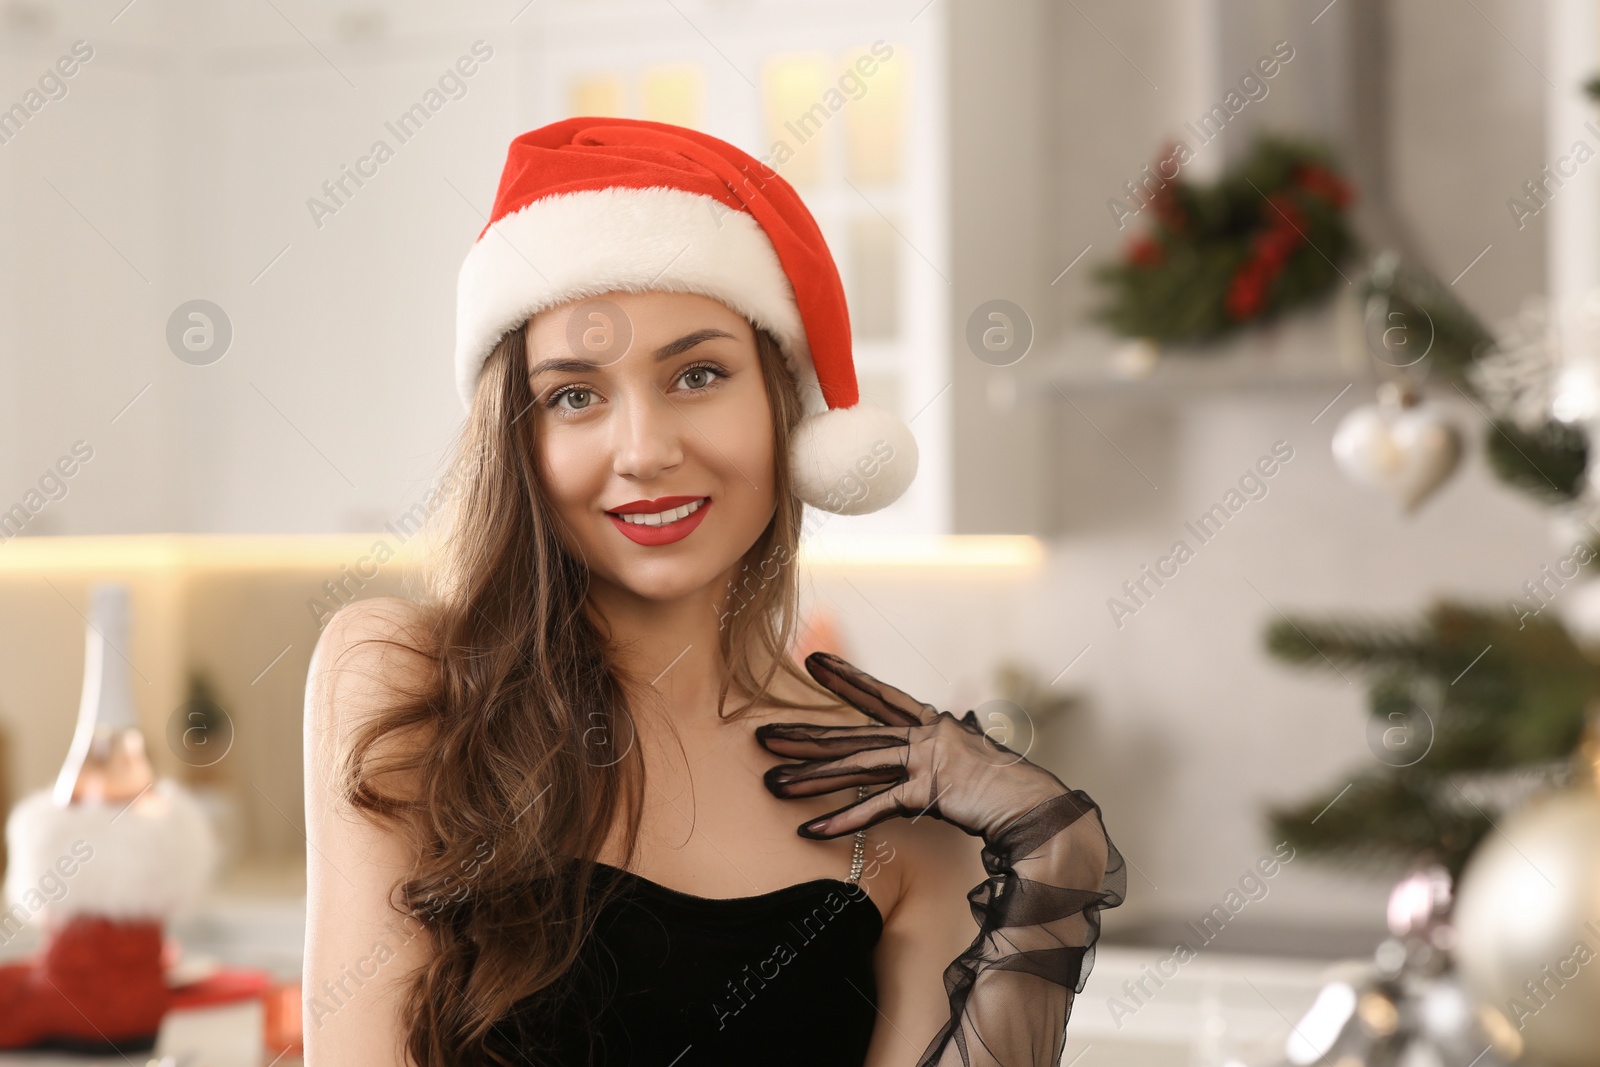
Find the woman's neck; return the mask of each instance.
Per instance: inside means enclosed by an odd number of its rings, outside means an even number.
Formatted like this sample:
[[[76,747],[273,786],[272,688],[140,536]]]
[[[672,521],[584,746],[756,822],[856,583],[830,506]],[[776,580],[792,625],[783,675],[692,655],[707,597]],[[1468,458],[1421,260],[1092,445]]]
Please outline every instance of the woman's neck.
[[[670,719],[678,728],[717,725],[717,696],[727,669],[721,648],[721,633],[718,616],[709,596],[704,593],[671,601],[651,600],[613,587],[596,585],[591,590],[588,606],[602,634],[606,635],[616,663],[635,683],[634,713]]]

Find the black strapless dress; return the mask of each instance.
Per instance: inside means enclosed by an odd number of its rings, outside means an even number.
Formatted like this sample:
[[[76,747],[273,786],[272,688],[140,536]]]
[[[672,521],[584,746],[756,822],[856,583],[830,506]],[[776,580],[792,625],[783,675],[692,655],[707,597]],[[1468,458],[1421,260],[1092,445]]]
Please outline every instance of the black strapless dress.
[[[882,913],[859,885],[827,877],[753,896],[721,899],[690,895],[605,864],[596,864],[595,879],[613,879],[619,892],[602,909],[573,969],[557,984],[519,1004],[511,1016],[497,1023],[493,1043],[509,1063],[551,1067],[711,1067],[755,1065],[821,1067],[859,1067],[864,1061],[877,1016],[872,952],[882,933]]]

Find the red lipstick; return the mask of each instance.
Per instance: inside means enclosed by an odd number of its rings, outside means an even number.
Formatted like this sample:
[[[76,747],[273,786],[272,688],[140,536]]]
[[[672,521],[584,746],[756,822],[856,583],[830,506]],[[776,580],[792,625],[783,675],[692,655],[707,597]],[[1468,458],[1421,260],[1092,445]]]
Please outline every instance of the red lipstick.
[[[679,507],[706,498],[702,496],[667,496],[653,500],[639,500],[607,510],[612,514],[622,514],[655,513]]]
[[[651,500],[635,501],[607,511],[608,518],[621,533],[637,544],[652,546],[669,544],[687,537],[700,524],[711,504],[710,497],[688,496],[669,496]],[[621,515],[658,513],[697,502],[701,502],[698,508],[686,516],[675,521],[654,526],[628,522]]]

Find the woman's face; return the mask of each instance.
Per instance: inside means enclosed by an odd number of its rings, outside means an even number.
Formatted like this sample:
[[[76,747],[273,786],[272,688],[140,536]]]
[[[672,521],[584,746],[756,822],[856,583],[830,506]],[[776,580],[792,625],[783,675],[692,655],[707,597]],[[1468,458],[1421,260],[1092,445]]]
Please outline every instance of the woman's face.
[[[769,524],[775,509],[773,424],[753,329],[747,320],[717,300],[695,294],[613,292],[564,304],[535,315],[525,327],[540,476],[554,507],[566,524],[567,548],[587,564],[593,579],[650,600],[676,600],[714,587],[721,591],[731,571]]]

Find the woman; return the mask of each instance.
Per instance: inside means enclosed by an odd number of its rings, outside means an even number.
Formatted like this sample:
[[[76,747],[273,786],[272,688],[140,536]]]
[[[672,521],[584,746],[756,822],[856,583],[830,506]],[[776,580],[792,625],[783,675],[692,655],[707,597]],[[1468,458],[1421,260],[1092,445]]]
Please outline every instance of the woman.
[[[732,146],[692,130],[654,122],[574,118],[514,140],[491,217],[462,268],[458,294],[456,381],[468,410],[448,528],[423,603],[384,597],[347,606],[328,625],[313,656],[306,715],[309,868],[305,1022],[308,1064],[441,1064],[1056,1064],[1072,997],[1088,975],[1100,909],[1121,903],[1126,876],[1091,800],[960,721],[819,652],[800,671],[791,660],[802,503],[841,515],[876,510],[900,495],[915,471],[915,442],[896,417],[858,401],[842,287],[818,228],[787,182]]]

